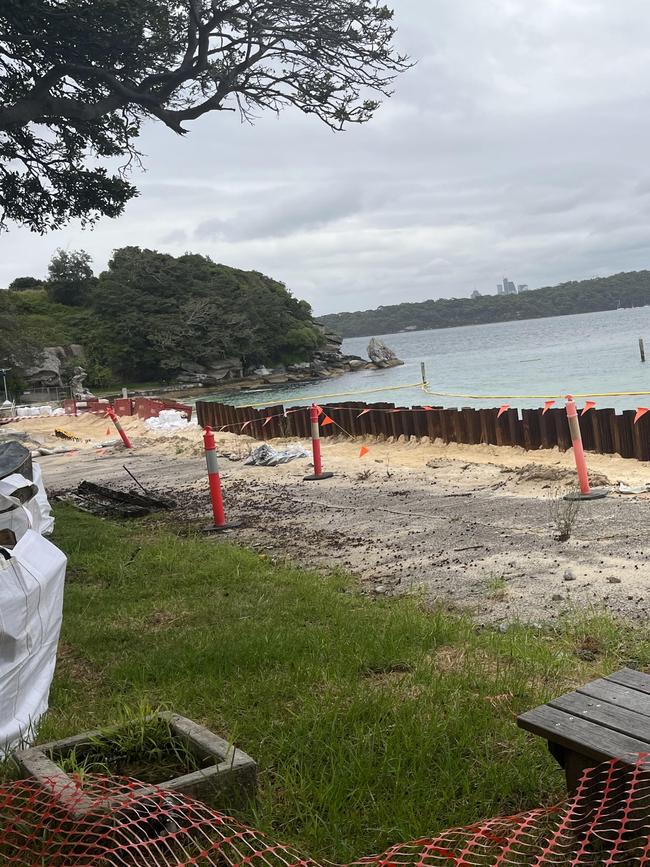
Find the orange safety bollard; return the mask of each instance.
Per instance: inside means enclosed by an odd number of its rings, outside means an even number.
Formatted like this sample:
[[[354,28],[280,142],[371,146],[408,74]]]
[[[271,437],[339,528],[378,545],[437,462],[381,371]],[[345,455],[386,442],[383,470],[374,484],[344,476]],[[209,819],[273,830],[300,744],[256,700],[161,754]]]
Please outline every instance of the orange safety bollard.
[[[224,509],[221,482],[216,451],[216,444],[214,434],[210,426],[206,426],[204,430],[204,445],[209,482],[210,494],[214,521],[213,525],[205,528],[205,532],[220,532],[240,526],[240,522],[236,521],[227,522]]]
[[[608,495],[608,491],[604,489],[593,490],[590,486],[587,467],[579,421],[577,407],[572,395],[567,396],[566,410],[573,447],[574,456],[580,487],[580,493],[573,493],[566,495],[565,500],[587,500],[602,499]]]
[[[314,481],[332,478],[334,474],[331,472],[324,473],[322,469],[322,463],[319,420],[320,410],[316,404],[312,404],[310,416],[311,416],[311,425],[314,474],[303,477],[305,481]]]
[[[125,448],[130,449],[133,447],[127,435],[117,417],[115,411],[113,407],[109,407],[107,410],[107,415],[113,423],[117,430],[124,444]]]

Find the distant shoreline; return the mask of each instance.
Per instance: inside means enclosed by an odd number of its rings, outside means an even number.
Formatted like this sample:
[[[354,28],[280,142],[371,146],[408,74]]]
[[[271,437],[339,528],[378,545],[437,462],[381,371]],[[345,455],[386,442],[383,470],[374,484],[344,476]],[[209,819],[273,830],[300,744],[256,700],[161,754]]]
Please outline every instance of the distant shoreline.
[[[420,302],[407,302],[364,311],[345,312],[317,317],[318,322],[345,338],[404,333],[516,321],[522,321],[612,311],[650,306],[650,271],[639,271],[531,290],[513,295],[485,295],[473,298],[427,300]]]

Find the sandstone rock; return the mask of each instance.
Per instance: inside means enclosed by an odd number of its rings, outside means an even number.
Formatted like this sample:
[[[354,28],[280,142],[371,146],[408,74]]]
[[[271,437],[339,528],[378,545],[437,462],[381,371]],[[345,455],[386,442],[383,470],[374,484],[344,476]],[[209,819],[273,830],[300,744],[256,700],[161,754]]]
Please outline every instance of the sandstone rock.
[[[33,366],[25,371],[26,378],[31,386],[56,387],[61,387],[65,385],[62,378],[62,364],[72,359],[81,358],[83,354],[82,347],[76,343],[65,346],[59,346],[45,347]]]
[[[397,366],[405,363],[396,357],[396,353],[385,344],[384,342],[373,337],[370,341],[367,350],[369,359],[379,368],[384,368]]]
[[[86,388],[83,381],[88,377],[86,371],[82,368],[78,366],[74,368],[74,374],[70,382],[73,398],[78,401],[83,401],[95,398],[95,395]]]

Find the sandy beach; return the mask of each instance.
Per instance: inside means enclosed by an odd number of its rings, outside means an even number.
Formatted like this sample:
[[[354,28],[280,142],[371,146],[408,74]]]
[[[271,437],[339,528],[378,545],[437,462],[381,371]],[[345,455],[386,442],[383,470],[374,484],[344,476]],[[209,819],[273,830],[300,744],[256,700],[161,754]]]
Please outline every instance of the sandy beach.
[[[365,592],[382,597],[416,592],[430,603],[469,611],[480,623],[507,624],[517,620],[544,624],[585,606],[605,609],[622,618],[640,619],[649,616],[650,570],[646,549],[650,494],[623,495],[614,490],[620,480],[635,487],[650,482],[650,465],[613,456],[588,455],[589,465],[595,484],[613,487],[607,500],[581,504],[569,541],[557,541],[556,502],[576,484],[572,453],[422,442],[383,442],[337,439],[323,441],[324,464],[336,474],[332,480],[314,483],[302,482],[311,460],[303,459],[273,468],[244,466],[243,460],[259,443],[248,437],[221,432],[217,437],[228,516],[242,520],[241,529],[224,534],[229,540],[252,547],[268,558],[287,558],[309,568],[346,570],[357,576]],[[130,488],[133,484],[123,466],[127,467],[148,490],[169,494],[179,502],[178,521],[208,520],[210,512],[200,429],[196,426],[173,432],[149,431],[139,418],[122,419],[135,448],[126,452],[106,419],[87,415],[78,417],[27,419],[2,427],[0,434],[18,434],[31,449],[72,448],[66,453],[39,457],[48,490],[57,496],[73,489],[84,479]],[[79,439],[66,441],[54,436],[59,427]],[[359,458],[361,444],[369,448],[369,455]],[[296,440],[271,442],[278,449]]]

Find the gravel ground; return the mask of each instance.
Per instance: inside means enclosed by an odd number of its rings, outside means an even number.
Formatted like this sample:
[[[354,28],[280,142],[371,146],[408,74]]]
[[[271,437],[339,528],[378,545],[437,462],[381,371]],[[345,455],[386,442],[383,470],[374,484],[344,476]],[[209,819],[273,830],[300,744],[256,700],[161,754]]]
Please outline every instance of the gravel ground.
[[[336,473],[333,480],[311,483],[301,481],[308,467],[307,459],[271,469],[247,467],[239,460],[221,459],[227,514],[242,521],[241,528],[218,537],[253,547],[269,558],[288,558],[306,567],[348,570],[358,577],[366,593],[382,596],[416,592],[432,603],[469,610],[479,622],[502,624],[518,619],[540,623],[556,620],[562,613],[587,606],[603,607],[623,618],[646,619],[650,602],[647,530],[650,519],[650,494],[623,496],[614,492],[605,500],[581,504],[569,541],[559,542],[551,504],[575,483],[569,455],[483,447],[448,447],[438,444],[370,444],[370,456],[359,460],[359,442],[326,443],[325,465]],[[134,452],[81,444],[74,454],[45,456],[40,459],[48,490],[59,493],[73,488],[83,479],[130,488],[125,464],[147,489],[172,495],[180,505],[173,521],[209,519],[209,502],[199,431],[180,439],[136,437]],[[635,484],[650,478],[649,466],[600,455],[590,460],[605,481],[622,479]],[[246,437],[220,436],[220,451],[239,457],[255,445]]]

